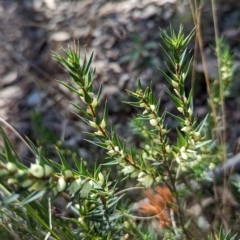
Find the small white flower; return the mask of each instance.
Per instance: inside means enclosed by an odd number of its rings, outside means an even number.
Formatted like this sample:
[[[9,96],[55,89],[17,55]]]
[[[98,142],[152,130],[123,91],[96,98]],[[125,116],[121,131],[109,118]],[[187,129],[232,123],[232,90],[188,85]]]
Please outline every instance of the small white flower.
[[[191,127],[190,126],[186,126],[182,128],[181,131],[185,132],[189,132],[191,129]]]
[[[100,172],[99,171],[98,178],[102,183],[103,181],[104,183],[105,179],[102,173]]]
[[[161,182],[162,180],[163,179],[159,176],[158,177],[157,176],[155,180],[157,181],[155,182]]]
[[[19,178],[25,176],[23,175],[27,175],[27,172],[21,169],[17,169],[19,170],[15,173],[14,177]]]
[[[191,147],[195,146],[195,143],[194,139],[191,139],[188,141]]]
[[[73,177],[73,174],[71,170],[66,170],[65,169],[64,174],[66,178],[70,178]]]
[[[33,184],[33,180],[29,179],[24,180],[21,184],[21,185],[23,188],[27,188],[31,186]]]
[[[144,185],[146,187],[150,187],[151,186],[153,182],[153,178],[149,175],[146,175],[141,178],[138,178],[138,181],[142,183],[142,185]]]
[[[182,107],[177,107],[177,110],[182,113],[184,113],[184,111]]]
[[[124,158],[121,156],[120,157],[116,157],[115,159],[119,164],[122,163]]]
[[[125,155],[122,149],[121,151],[120,149],[119,153],[124,159]]]
[[[184,96],[183,101],[186,105],[187,101],[187,98],[185,97]]]
[[[156,119],[155,115],[152,113],[151,113],[147,116],[151,119]]]
[[[185,125],[188,126],[190,125],[190,122],[187,118],[185,121]]]
[[[33,191],[34,190],[39,191],[43,189],[44,189],[45,186],[45,182],[43,181],[35,181],[28,189],[29,191]]]
[[[62,177],[58,179],[57,188],[58,192],[60,192],[64,191],[64,190],[66,187],[66,182],[64,178]]]
[[[143,116],[144,115],[148,114],[148,110],[144,110],[143,112]]]
[[[135,171],[135,168],[131,165],[129,165],[125,167],[120,171],[124,173],[124,175],[129,174]]]
[[[80,190],[82,186],[82,182],[80,178],[79,178],[75,180],[70,184],[70,187],[69,185],[68,189],[70,195],[74,194],[79,190]]]
[[[89,121],[89,125],[92,127],[97,129],[98,127],[98,126],[95,122],[91,121]]]
[[[186,149],[183,145],[180,150],[180,152],[184,152]]]
[[[88,108],[87,107],[87,112],[90,116],[94,116],[93,115],[92,109]]]
[[[113,156],[115,153],[116,152],[112,149],[108,151],[107,154],[111,156]]]
[[[200,136],[200,133],[198,132],[193,132],[193,136],[195,140],[198,140]]]
[[[178,157],[175,158],[177,163],[180,164],[181,164],[181,159]]]
[[[93,133],[99,136],[103,136],[103,134],[99,129],[97,132],[95,132]]]
[[[173,90],[175,91],[176,95],[180,96],[180,94],[178,90],[174,88]]]
[[[8,184],[13,184],[18,182],[17,179],[13,178],[9,178],[7,181]]]
[[[177,81],[172,81],[172,85],[174,88],[178,88],[179,87],[179,83],[175,82]]]
[[[193,113],[191,108],[189,106],[188,112],[191,117]]]
[[[47,177],[51,176],[53,172],[53,169],[48,165],[44,164],[44,175]]]
[[[167,130],[163,128],[160,130],[160,131],[162,135],[166,134]]]
[[[106,127],[106,123],[104,119],[102,120],[100,125],[102,129],[105,129]]]
[[[128,164],[124,161],[120,162],[119,161],[119,165],[123,167],[124,167]]]
[[[109,146],[107,148],[110,147],[111,149],[111,146],[110,146],[112,143],[112,141],[110,140],[106,140],[105,143],[105,144]]]
[[[81,99],[83,103],[87,104],[84,97],[80,96],[80,100]]]
[[[96,98],[94,98],[92,104],[91,104],[93,108],[97,108],[96,107],[98,103]]]
[[[34,177],[38,178],[42,178],[44,175],[44,169],[41,165],[35,164],[31,164],[31,166],[29,170],[29,171]]]
[[[187,152],[181,152],[181,157],[185,160],[189,159],[188,158],[187,154],[185,153]]]
[[[94,97],[94,93],[90,92],[88,92],[88,94],[92,99]]]
[[[140,107],[146,107],[146,104],[144,103],[140,103]]]
[[[151,146],[150,148],[150,145],[146,144],[145,147],[146,150],[150,150]]]
[[[158,121],[157,123],[156,119],[152,119],[151,118],[150,123],[152,126],[157,126],[158,125]]]
[[[138,175],[138,178],[141,178],[146,175],[144,172],[140,172]]]
[[[136,178],[138,176],[139,172],[140,171],[134,170],[136,171],[132,172],[131,176],[132,178]]]
[[[79,210],[80,209],[80,205],[79,204],[75,204],[75,208]]]
[[[15,172],[17,169],[18,169],[16,164],[11,162],[8,162],[6,166],[7,170],[11,173]]]
[[[158,122],[160,122],[161,121],[160,117],[157,117],[156,120]]]
[[[209,169],[212,170],[216,167],[214,163],[210,163],[209,165]]]
[[[114,146],[114,150],[117,152],[119,152],[119,147],[118,146]]]
[[[83,197],[87,197],[92,188],[93,184],[92,180],[85,182],[81,190],[81,196]]]
[[[153,111],[154,111],[156,107],[154,106],[156,105],[150,105],[150,109]]]
[[[170,153],[171,149],[169,145],[168,144],[165,148],[166,152],[169,153]]]
[[[77,91],[81,94],[79,95],[84,95],[84,91],[81,89],[80,89]]]

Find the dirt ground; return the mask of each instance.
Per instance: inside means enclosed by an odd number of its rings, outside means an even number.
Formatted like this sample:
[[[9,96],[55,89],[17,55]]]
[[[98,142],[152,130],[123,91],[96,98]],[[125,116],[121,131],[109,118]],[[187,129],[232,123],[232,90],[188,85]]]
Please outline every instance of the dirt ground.
[[[110,115],[113,122],[117,124],[123,137],[127,137],[127,133],[121,125],[126,123],[134,110],[120,102],[129,98],[124,89],[132,89],[136,87],[137,78],[141,78],[143,85],[153,82],[156,96],[162,98],[162,108],[167,107],[170,112],[172,107],[164,91],[165,81],[157,68],[164,68],[164,58],[158,44],[160,40],[159,33],[159,27],[168,30],[170,25],[177,29],[180,23],[184,24],[184,29],[187,34],[193,27],[192,16],[188,0],[124,0],[120,1],[94,0],[21,0],[0,0],[0,116],[10,123],[22,136],[29,136],[34,142],[38,133],[37,128],[41,118],[44,126],[52,130],[56,137],[69,147],[77,147],[82,157],[88,157],[89,152],[88,145],[84,142],[82,133],[86,128],[71,112],[72,108],[68,102],[70,100],[79,101],[76,97],[57,83],[56,79],[63,80],[68,77],[52,58],[52,51],[62,54],[62,49],[72,45],[74,39],[79,41],[83,52],[89,53],[94,49],[94,58],[93,65],[96,69],[96,88],[102,81],[104,84],[102,101],[108,99]],[[225,36],[235,55],[235,84],[231,97],[227,101],[227,114],[231,117],[228,132],[231,149],[234,153],[237,149],[240,133],[240,119],[239,96],[240,84],[237,76],[240,56],[240,1],[222,1],[218,0],[216,6],[220,33]],[[210,1],[203,1],[202,24],[204,47],[210,74],[212,81],[216,76],[215,60],[212,46],[214,45],[214,35],[212,13]],[[196,64],[197,77],[196,82],[196,112],[201,119],[206,113],[208,108],[206,99],[207,97],[201,61]],[[22,144],[13,134],[8,132],[20,155],[28,161],[28,152]],[[194,41],[190,47],[194,49]]]

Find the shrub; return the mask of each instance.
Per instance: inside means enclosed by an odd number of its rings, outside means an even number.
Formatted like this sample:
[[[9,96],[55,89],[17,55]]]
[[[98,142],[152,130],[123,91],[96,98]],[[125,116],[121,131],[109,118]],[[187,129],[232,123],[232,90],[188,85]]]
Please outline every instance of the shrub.
[[[102,148],[107,153],[103,164],[95,167],[92,173],[85,165],[83,159],[72,156],[71,163],[60,150],[56,148],[60,161],[59,163],[44,157],[41,148],[37,148],[29,139],[27,143],[22,139],[35,155],[36,161],[28,167],[24,165],[14,149],[3,129],[0,129],[4,144],[0,157],[1,203],[1,233],[19,239],[85,239],[156,239],[159,234],[165,239],[206,239],[211,229],[201,211],[192,213],[185,206],[190,195],[196,194],[194,201],[200,201],[203,196],[198,192],[206,182],[207,172],[213,169],[219,161],[218,157],[222,152],[224,142],[219,141],[221,132],[215,140],[209,130],[214,126],[218,129],[223,125],[222,121],[218,121],[218,116],[224,112],[224,97],[228,90],[231,83],[232,55],[223,40],[219,41],[216,47],[220,66],[218,79],[213,84],[213,90],[209,96],[210,112],[201,122],[196,116],[194,109],[194,86],[187,92],[185,83],[192,65],[191,53],[188,49],[189,44],[196,31],[192,30],[186,37],[182,25],[176,33],[171,27],[169,35],[165,30],[160,30],[162,43],[161,48],[167,57],[166,72],[160,70],[169,85],[165,90],[175,107],[176,113],[161,109],[160,100],[154,97],[152,84],[143,90],[140,79],[136,91],[126,90],[135,101],[125,103],[139,109],[138,113],[131,121],[135,133],[141,137],[141,144],[140,148],[128,145],[116,132],[108,116],[107,101],[102,115],[98,108],[102,90],[102,84],[95,94],[93,87],[95,70],[91,69],[93,53],[81,61],[80,48],[76,43],[73,48],[66,49],[64,57],[53,53],[55,60],[65,69],[72,79],[71,83],[59,82],[79,97],[83,104],[71,103],[76,110],[76,116],[92,128],[88,142]],[[144,192],[149,202],[140,203],[138,210],[144,216],[133,216],[129,207],[121,201],[126,192],[141,188],[148,188]],[[129,181],[137,180],[137,186],[119,191],[117,179],[110,179],[108,175],[104,175],[102,169],[106,166],[116,165],[120,167],[122,176]],[[137,219],[144,220],[154,220],[157,224],[158,231],[136,222]],[[167,116],[173,118],[177,124],[176,129],[169,127],[166,121]],[[67,203],[61,210],[53,204],[58,198]],[[169,132],[175,133],[176,139],[170,138]],[[0,122],[11,128],[2,118]]]

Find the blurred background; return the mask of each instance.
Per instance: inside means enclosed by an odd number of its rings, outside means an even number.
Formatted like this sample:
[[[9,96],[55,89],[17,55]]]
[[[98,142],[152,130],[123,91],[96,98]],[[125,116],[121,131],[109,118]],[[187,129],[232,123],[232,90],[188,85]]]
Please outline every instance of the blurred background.
[[[168,108],[170,112],[173,107],[163,88],[167,84],[158,68],[165,69],[164,63],[166,59],[159,46],[160,38],[159,27],[168,31],[171,24],[176,31],[182,23],[187,36],[194,26],[191,8],[191,0],[118,0],[114,1],[98,0],[0,0],[0,116],[11,124],[21,135],[30,137],[38,146],[42,146],[47,157],[54,157],[53,146],[76,150],[77,154],[91,163],[101,161],[98,150],[84,141],[85,136],[83,132],[89,129],[73,115],[69,101],[80,103],[79,99],[59,84],[56,80],[67,80],[68,77],[52,58],[52,51],[63,54],[62,49],[72,45],[74,40],[79,41],[83,53],[89,54],[94,49],[94,56],[93,65],[96,69],[96,90],[100,83],[104,82],[102,102],[108,99],[110,120],[117,126],[117,131],[128,141],[129,135],[128,120],[137,111],[121,102],[129,99],[125,89],[135,90],[138,77],[142,82],[143,86],[153,83],[156,96],[162,99],[162,109]],[[234,153],[239,151],[240,121],[240,82],[238,77],[240,62],[240,0],[216,0],[215,5],[220,35],[224,36],[235,55],[235,71],[233,88],[230,96],[227,100],[228,135],[230,150]],[[204,46],[204,51],[211,80],[215,79],[217,72],[217,65],[214,50],[215,43],[211,1],[207,0],[193,1],[199,3],[201,15],[201,27]],[[190,47],[196,55],[196,61],[193,67],[195,74],[195,97],[196,113],[201,119],[208,112],[207,94],[201,60],[193,40]],[[26,162],[35,161],[23,144],[14,134],[9,131],[9,136],[18,152]],[[191,82],[191,76],[189,76],[189,87]],[[175,123],[168,122],[170,126]]]

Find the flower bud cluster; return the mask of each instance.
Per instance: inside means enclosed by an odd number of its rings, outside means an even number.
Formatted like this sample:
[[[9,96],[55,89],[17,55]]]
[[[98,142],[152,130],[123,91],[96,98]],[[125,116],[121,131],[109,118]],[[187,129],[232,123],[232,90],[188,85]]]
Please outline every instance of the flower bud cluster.
[[[137,179],[143,186],[147,187],[151,187],[152,183],[153,183],[153,179],[151,175],[147,174],[144,172],[140,172],[138,175],[138,179]]]
[[[82,197],[86,197],[92,189],[93,185],[93,180],[83,180],[79,177],[80,178],[75,178],[71,170],[64,170],[61,176],[57,176],[53,173],[53,169],[49,165],[45,164],[43,165],[35,163],[36,164],[31,164],[29,169],[23,169],[18,168],[17,164],[10,162],[6,163],[0,162],[0,177],[7,179],[8,184],[16,184],[23,188],[25,188],[31,191],[39,191],[49,187],[53,187],[53,192],[56,194],[60,192],[67,191],[72,195],[81,190],[80,194]],[[103,175],[99,173],[99,182],[101,186],[104,182],[104,178]]]
[[[177,163],[178,163],[182,171],[186,171],[191,168],[193,168],[198,165],[201,164],[202,160],[202,155],[197,153],[196,151],[189,149],[184,148],[186,147],[181,147],[179,155],[175,158]]]

